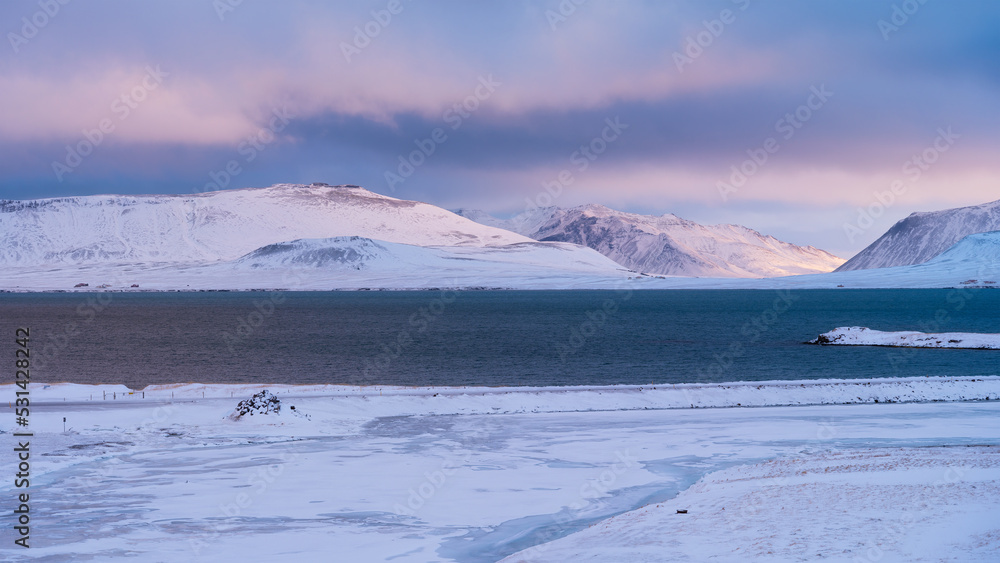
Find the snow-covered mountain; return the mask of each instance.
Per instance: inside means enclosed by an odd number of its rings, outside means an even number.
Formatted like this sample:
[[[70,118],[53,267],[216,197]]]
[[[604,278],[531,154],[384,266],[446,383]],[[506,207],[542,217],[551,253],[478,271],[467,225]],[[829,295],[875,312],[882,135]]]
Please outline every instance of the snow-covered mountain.
[[[1000,200],[979,205],[931,212],[914,213],[899,221],[877,240],[839,267],[837,271],[845,271],[898,266],[924,263],[946,250],[967,235],[991,231],[1000,230]]]
[[[820,275],[803,276],[796,278],[783,278],[786,287],[824,287],[879,288],[907,287],[914,288],[944,288],[948,287],[971,288],[1000,288],[1000,230],[968,235],[940,254],[924,263],[911,265],[872,269],[837,272]],[[958,304],[949,297],[949,303]]]
[[[497,287],[586,287],[590,284],[610,284],[634,275],[593,250],[566,243],[544,243],[533,241],[500,246],[477,247],[469,246],[420,246],[379,241],[361,237],[337,237],[326,239],[307,239],[274,244],[259,249],[233,262],[210,266],[204,270],[204,276],[225,279],[267,281],[269,287],[331,288],[392,287],[418,288],[439,286],[454,287],[484,286]],[[289,272],[295,272],[296,279],[289,281]]]
[[[507,229],[540,241],[568,242],[590,247],[629,269],[654,274],[709,277],[768,277],[829,272],[843,263],[843,259],[811,246],[803,247],[781,241],[748,228],[736,225],[702,225],[673,215],[651,216],[616,211],[600,205],[585,205],[568,209],[555,207],[541,208],[523,213],[509,220],[499,220],[481,211],[460,209],[456,213],[486,225]]]
[[[133,290],[132,285],[138,285],[138,290],[285,289],[298,290],[459,288],[480,287],[524,289],[618,287],[635,275],[593,250],[565,243],[543,243],[534,241],[498,246],[421,246],[381,241],[357,236],[320,239],[302,239],[266,245],[234,260],[147,263],[143,262],[78,264],[66,267],[53,266],[0,268],[0,288],[16,290],[66,290],[80,283],[89,283],[88,289]]]
[[[484,211],[472,209],[460,209],[453,211],[459,215],[481,224],[511,231],[536,240],[534,235],[540,231],[544,225],[566,211],[557,207],[542,207],[519,214],[509,219],[500,219],[490,215]]]
[[[641,277],[628,282],[633,288],[693,289],[767,289],[771,290],[802,289],[914,288],[1000,289],[1000,231],[970,235],[954,245],[945,252],[923,264],[873,269],[757,279],[739,278],[717,278],[713,279],[677,277],[659,278]],[[974,294],[956,290],[946,295],[950,306],[959,307]]]
[[[746,278],[764,272],[799,271],[812,260],[839,260],[815,249],[795,247],[742,227],[727,225],[705,227],[673,216],[647,217],[591,206],[567,210],[549,208],[508,222],[479,215],[480,224],[428,204],[385,197],[354,186],[300,185],[281,184],[270,188],[234,190],[196,195],[100,196],[0,202],[0,288],[23,291],[71,289],[82,282],[90,289],[130,290],[241,289],[290,289],[313,290],[376,288],[394,289],[452,287],[657,289],[680,288],[996,287],[1000,279],[1000,231],[971,235],[927,263],[900,267],[757,279]],[[643,276],[576,242],[592,244],[615,257],[636,256],[643,271],[666,262],[715,279]],[[501,228],[513,228],[548,240],[539,241]]]
[[[609,284],[636,275],[593,250],[572,244],[539,242],[503,229],[485,226],[429,204],[386,197],[354,186],[280,184],[269,188],[232,190],[195,195],[91,196],[24,201],[0,201],[0,288],[27,290],[67,289],[84,282],[90,287],[160,289],[233,289],[266,288],[328,289],[369,287],[408,288],[444,286],[575,287],[581,284]]]
[[[530,242],[527,237],[472,222],[433,205],[388,197],[354,186],[301,185],[281,184],[268,188],[230,190],[192,195],[88,196],[22,201],[0,201],[0,265],[87,264],[102,262],[172,262],[198,260],[233,260],[265,245],[298,239],[361,236],[414,245],[489,246]]]
[[[421,268],[461,275],[470,268],[480,267],[483,263],[532,266],[542,269],[551,268],[554,274],[575,270],[582,274],[601,272],[612,263],[598,253],[566,243],[542,243],[533,241],[501,246],[478,247],[462,246],[420,246],[380,241],[354,236],[323,239],[304,239],[273,244],[258,249],[234,261],[236,269],[269,270],[283,271],[289,268],[371,271],[398,276],[414,275]]]

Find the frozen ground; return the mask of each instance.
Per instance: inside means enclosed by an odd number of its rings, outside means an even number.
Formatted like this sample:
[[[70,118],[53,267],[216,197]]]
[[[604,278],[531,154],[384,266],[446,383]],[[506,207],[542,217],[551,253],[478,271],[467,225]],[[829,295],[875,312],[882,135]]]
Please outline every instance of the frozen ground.
[[[807,561],[827,559],[857,562],[998,561],[1000,549],[1000,447],[954,446],[921,448],[867,448],[809,453],[734,467],[711,473],[675,498],[593,524],[585,530],[553,542],[535,546],[505,559],[505,563],[544,561],[660,562],[665,561]]]
[[[32,385],[32,549],[14,548],[11,528],[4,528],[0,559],[66,560],[211,561],[337,560],[350,561],[496,561],[507,556],[534,561],[594,560],[625,561],[641,552],[658,560],[677,558],[735,560],[866,559],[871,548],[884,551],[884,560],[902,560],[923,547],[950,551],[959,560],[982,559],[997,550],[997,464],[993,446],[1000,445],[1000,377],[629,387],[522,389],[442,388],[425,389],[270,386],[283,404],[280,414],[227,418],[237,404],[261,386],[163,386],[132,395],[119,386]],[[886,532],[912,506],[918,520],[902,534]],[[604,542],[593,534],[617,528],[635,541]],[[937,517],[952,522],[947,535],[922,533]],[[5,476],[16,472],[11,454],[0,456]],[[5,478],[0,496],[13,500],[12,481]],[[0,447],[11,453],[15,439],[5,432]],[[5,384],[0,392],[13,399],[15,389]],[[12,430],[13,414],[8,412],[3,429]]]
[[[810,343],[828,345],[884,346],[897,347],[988,349],[1000,349],[1000,334],[980,333],[927,333],[912,331],[904,331],[890,332],[874,330],[864,327],[840,327],[821,335]]]

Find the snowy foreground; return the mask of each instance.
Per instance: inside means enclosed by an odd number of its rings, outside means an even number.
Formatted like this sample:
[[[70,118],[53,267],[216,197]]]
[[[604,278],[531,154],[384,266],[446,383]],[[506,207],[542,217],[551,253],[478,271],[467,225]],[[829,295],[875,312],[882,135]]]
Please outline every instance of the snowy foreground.
[[[150,387],[137,393],[120,386],[32,385],[31,550],[15,547],[9,526],[3,531],[0,560],[273,561],[570,561],[797,560],[892,561],[996,561],[1000,547],[1000,377],[924,378],[562,388],[415,388],[267,385],[282,405],[278,413],[232,416],[238,404],[263,386],[193,384]],[[14,475],[13,412],[6,416],[0,460],[6,475]],[[5,479],[0,495],[14,499],[13,481]],[[12,385],[0,389],[13,399]]]
[[[935,348],[978,349],[1000,349],[1000,334],[984,333],[927,333],[912,331],[887,332],[870,329],[866,327],[840,327],[821,335],[816,339],[809,342],[813,344],[834,345],[877,346]]]
[[[737,560],[807,561],[829,558],[840,561],[996,561],[1000,554],[1000,500],[1000,447],[965,446],[957,448],[872,448],[819,452],[735,467],[712,473],[673,499],[598,522],[577,534],[529,549],[503,560],[507,563],[537,561],[623,561],[634,562]]]

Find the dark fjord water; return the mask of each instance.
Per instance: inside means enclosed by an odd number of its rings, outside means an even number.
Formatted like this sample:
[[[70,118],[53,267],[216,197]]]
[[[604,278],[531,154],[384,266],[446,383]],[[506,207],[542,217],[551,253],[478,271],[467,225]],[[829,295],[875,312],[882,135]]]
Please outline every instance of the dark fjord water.
[[[157,383],[313,383],[511,386],[662,383],[951,375],[990,375],[1000,373],[1000,351],[809,346],[802,343],[838,326],[865,326],[882,330],[1000,332],[1000,290],[799,290],[788,292],[746,290],[662,291],[538,291],[387,292],[0,294],[0,327],[4,357],[13,358],[14,327],[31,327],[34,382],[123,383],[134,389]]]

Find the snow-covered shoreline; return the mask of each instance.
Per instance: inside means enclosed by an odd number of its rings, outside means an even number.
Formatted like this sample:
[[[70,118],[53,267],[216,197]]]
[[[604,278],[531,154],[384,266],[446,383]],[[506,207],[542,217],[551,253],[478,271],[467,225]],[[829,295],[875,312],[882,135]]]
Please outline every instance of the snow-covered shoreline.
[[[823,345],[904,347],[928,348],[971,349],[1000,349],[1000,334],[990,333],[970,333],[960,332],[938,333],[926,333],[914,331],[879,331],[864,327],[839,327],[821,335],[808,343]]]
[[[1000,375],[978,377],[921,377],[862,379],[834,379],[633,385],[520,387],[408,387],[384,385],[356,386],[324,384],[303,385],[285,384],[218,384],[184,383],[148,386],[137,391],[122,385],[92,385],[68,383],[32,384],[32,401],[36,403],[130,401],[158,401],[244,398],[265,389],[281,397],[302,398],[323,398],[343,406],[345,412],[350,412],[361,402],[367,416],[491,414],[534,412],[574,412],[620,410],[790,406],[874,403],[897,403],[980,400],[1000,400]],[[14,394],[14,384],[2,384],[0,394]]]
[[[706,503],[741,501],[761,485],[774,485],[770,468],[787,466],[793,494],[778,493],[766,510],[784,509],[788,518],[807,511],[818,523],[828,516],[821,506],[815,513],[811,490],[829,493],[874,477],[889,488],[859,491],[859,496],[913,488],[914,472],[868,471],[864,465],[895,448],[908,448],[905,459],[925,459],[935,468],[974,464],[988,446],[1000,446],[1000,376],[985,377],[753,382],[643,386],[515,388],[176,384],[151,386],[137,392],[118,385],[31,384],[32,550],[0,545],[0,559],[23,557],[51,560],[314,560],[332,552],[349,561],[490,563],[537,546],[545,562],[590,543],[581,531],[632,522],[631,535],[647,538],[646,560],[664,560],[671,530],[626,515],[660,504],[686,502],[697,522],[712,522]],[[834,528],[807,526],[803,532],[824,534],[816,553],[832,558],[861,553],[852,523]],[[959,485],[964,499],[974,487],[981,494],[973,512],[951,504],[947,514],[959,518],[993,518],[993,481],[969,471]],[[283,407],[275,413],[231,417],[239,402],[267,387]],[[11,406],[0,431],[0,449],[17,448]],[[736,531],[762,525],[758,514],[737,512],[727,522]],[[711,548],[734,560],[746,552],[738,535]],[[796,537],[764,537],[778,553],[799,548]],[[965,557],[983,552],[965,542],[953,552]],[[888,552],[896,537],[875,537],[873,545]],[[0,456],[0,471],[14,472],[13,456]],[[13,482],[0,483],[0,496],[12,498]],[[733,474],[750,488],[728,489]],[[0,385],[0,396],[15,397],[14,387]],[[852,455],[865,463],[843,464]]]

